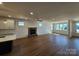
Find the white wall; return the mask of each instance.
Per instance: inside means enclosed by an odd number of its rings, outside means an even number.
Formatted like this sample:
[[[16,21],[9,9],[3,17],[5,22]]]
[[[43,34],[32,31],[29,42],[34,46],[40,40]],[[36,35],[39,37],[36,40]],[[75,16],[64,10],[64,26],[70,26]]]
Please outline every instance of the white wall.
[[[59,21],[61,20],[57,21],[52,21],[54,22],[48,21],[46,20],[42,21],[42,26],[40,28],[37,21],[26,21],[22,20],[26,23],[25,24],[23,27],[19,27],[16,21],[16,32],[17,38],[21,38],[29,36],[28,35],[28,28],[31,27],[37,27],[37,33],[38,35],[42,35],[47,34],[51,32],[51,25],[54,23],[61,23],[66,22],[69,24],[68,21],[69,23],[69,20],[63,20]],[[68,26],[68,31],[59,31],[61,30],[57,31],[59,30],[54,30],[54,32],[67,35],[74,36],[79,36],[79,33],[76,33],[75,30],[75,21],[70,21],[70,25],[71,24],[70,26],[70,30],[69,29],[69,25]],[[69,35],[69,30],[70,32],[70,33]]]
[[[44,21],[43,20],[42,25],[40,28],[37,22],[37,33],[38,35],[49,34],[47,33],[51,32],[51,24],[53,24],[49,21]]]
[[[41,35],[48,34],[51,30],[51,22],[47,21],[42,21],[42,26],[40,28],[37,21],[27,21],[23,20],[25,23],[26,24],[22,27],[18,26],[18,21],[16,21],[16,37],[19,38],[27,37],[28,35],[28,28],[31,27],[37,27],[37,35]],[[20,21],[20,20],[19,19],[19,21]]]
[[[28,28],[27,30],[28,26],[27,28],[27,22],[23,20],[25,25],[23,26],[18,26],[18,21],[16,21],[16,38],[20,38],[25,37],[28,35]]]

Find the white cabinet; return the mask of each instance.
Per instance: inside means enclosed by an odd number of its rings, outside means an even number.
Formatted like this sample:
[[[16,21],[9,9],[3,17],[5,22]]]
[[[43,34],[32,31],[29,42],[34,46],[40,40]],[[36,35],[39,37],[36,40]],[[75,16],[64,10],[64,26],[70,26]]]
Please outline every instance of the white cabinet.
[[[0,20],[0,29],[14,29],[14,20],[5,20],[7,21],[3,20]]]

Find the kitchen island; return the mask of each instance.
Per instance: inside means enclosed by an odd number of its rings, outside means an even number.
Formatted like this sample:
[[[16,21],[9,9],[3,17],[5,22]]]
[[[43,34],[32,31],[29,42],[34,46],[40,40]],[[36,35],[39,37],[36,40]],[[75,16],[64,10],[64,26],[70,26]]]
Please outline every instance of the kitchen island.
[[[14,41],[16,39],[16,35],[12,34],[8,34],[6,35],[0,35],[0,55],[8,53],[12,50],[13,43],[13,39]]]

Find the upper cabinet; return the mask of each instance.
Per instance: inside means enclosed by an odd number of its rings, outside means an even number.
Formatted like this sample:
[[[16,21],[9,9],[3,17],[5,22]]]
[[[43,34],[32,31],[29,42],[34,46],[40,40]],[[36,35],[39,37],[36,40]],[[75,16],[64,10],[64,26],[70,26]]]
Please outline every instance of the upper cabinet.
[[[0,29],[14,29],[14,20],[0,20]]]

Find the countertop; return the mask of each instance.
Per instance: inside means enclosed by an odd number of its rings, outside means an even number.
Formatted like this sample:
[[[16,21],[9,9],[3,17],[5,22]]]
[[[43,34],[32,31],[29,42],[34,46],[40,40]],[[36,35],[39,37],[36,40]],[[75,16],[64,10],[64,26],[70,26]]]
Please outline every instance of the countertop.
[[[5,35],[0,35],[0,42],[2,42],[14,40],[16,39],[16,35],[14,34],[9,34]]]

